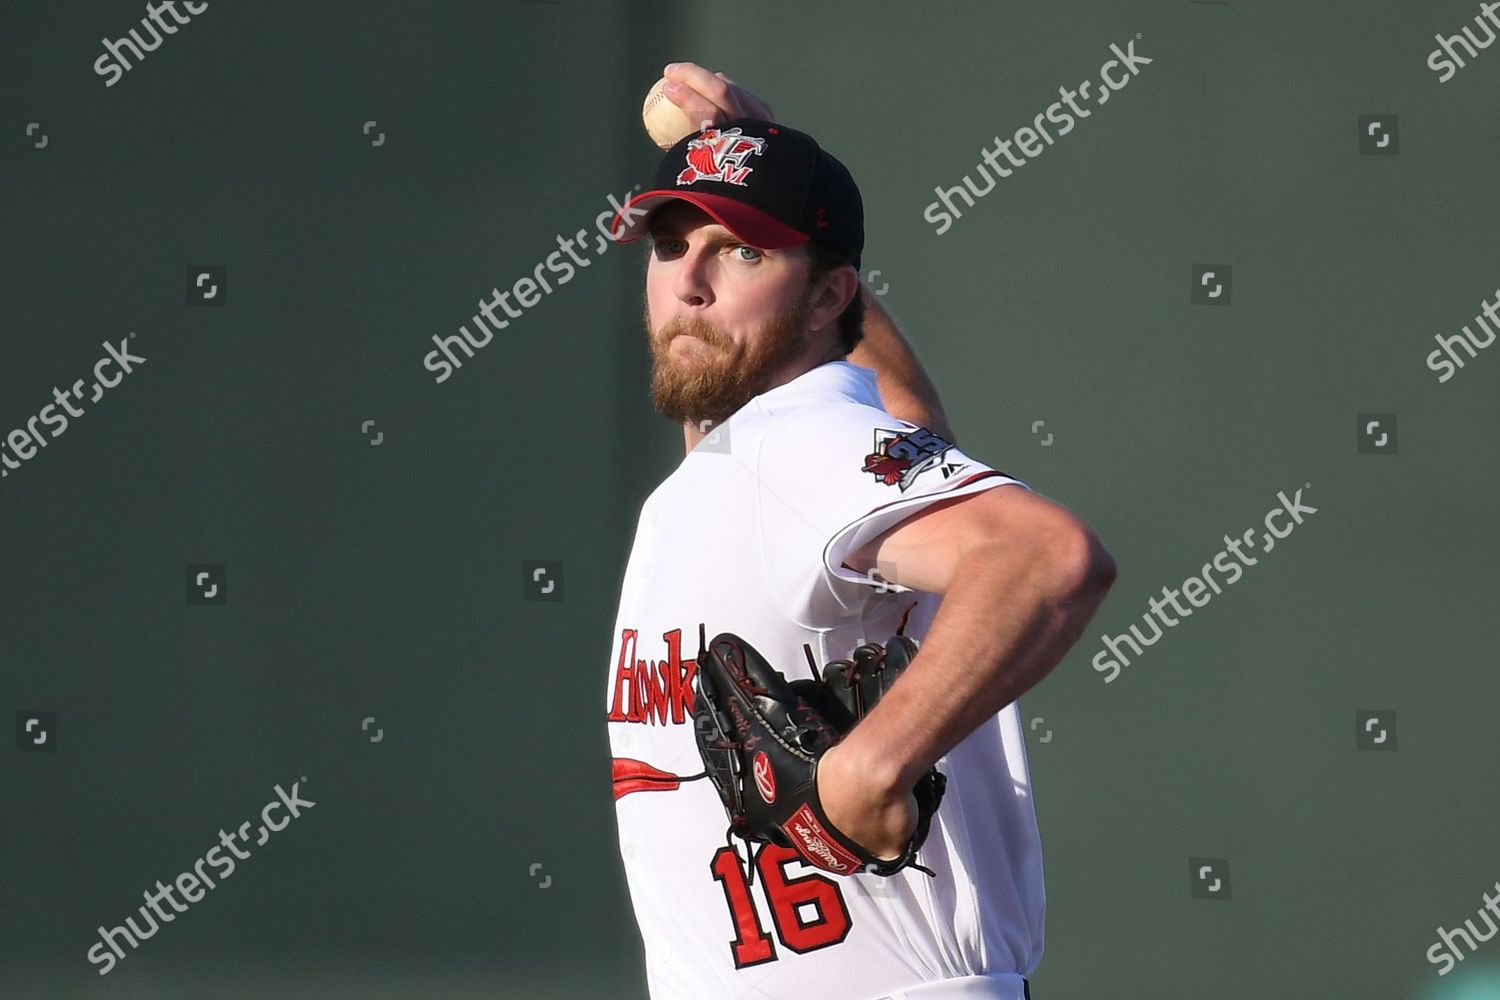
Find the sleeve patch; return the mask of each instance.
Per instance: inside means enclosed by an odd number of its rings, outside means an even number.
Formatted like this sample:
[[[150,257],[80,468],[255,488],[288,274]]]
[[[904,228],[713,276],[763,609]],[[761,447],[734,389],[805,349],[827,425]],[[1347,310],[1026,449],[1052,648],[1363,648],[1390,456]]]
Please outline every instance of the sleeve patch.
[[[929,430],[919,427],[910,430],[874,428],[874,449],[864,456],[863,471],[874,476],[879,484],[898,487],[900,492],[905,493],[923,473],[938,469],[945,480],[968,466],[968,462],[945,462],[946,455],[953,445]]]

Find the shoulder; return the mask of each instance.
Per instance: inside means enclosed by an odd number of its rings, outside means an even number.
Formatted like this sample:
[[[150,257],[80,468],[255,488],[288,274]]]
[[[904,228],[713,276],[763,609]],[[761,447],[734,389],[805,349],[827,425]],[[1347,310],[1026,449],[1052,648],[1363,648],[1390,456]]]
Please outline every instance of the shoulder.
[[[852,441],[873,441],[877,432],[896,434],[919,429],[915,425],[894,416],[878,406],[842,397],[834,397],[823,400],[799,400],[793,405],[775,405],[758,410],[758,428],[768,446],[800,449],[813,448],[833,449]]]
[[[755,460],[758,474],[774,477],[816,473],[819,479],[844,478],[838,474],[860,475],[867,457],[880,451],[882,441],[920,430],[878,408],[849,400],[832,401],[764,411],[752,432],[756,439]]]

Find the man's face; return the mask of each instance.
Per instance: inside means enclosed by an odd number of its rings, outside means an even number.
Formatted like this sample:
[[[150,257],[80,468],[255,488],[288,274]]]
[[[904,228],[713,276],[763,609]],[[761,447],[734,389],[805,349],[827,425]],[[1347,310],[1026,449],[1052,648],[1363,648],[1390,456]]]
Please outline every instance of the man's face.
[[[800,248],[779,251],[763,250],[748,245],[696,206],[679,200],[663,206],[652,217],[646,285],[645,320],[653,362],[651,393],[656,408],[671,421],[720,424],[756,395],[802,373],[828,357],[836,329],[821,331],[815,338],[808,330],[808,258]]]

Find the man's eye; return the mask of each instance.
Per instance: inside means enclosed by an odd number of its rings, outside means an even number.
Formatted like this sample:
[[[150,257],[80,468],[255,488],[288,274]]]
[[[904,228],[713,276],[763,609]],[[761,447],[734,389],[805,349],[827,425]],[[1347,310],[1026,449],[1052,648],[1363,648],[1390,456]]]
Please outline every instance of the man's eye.
[[[655,241],[655,249],[659,252],[673,252],[674,249],[680,246],[680,241],[665,239]]]
[[[760,259],[763,255],[762,251],[754,247],[742,244],[739,244],[732,248],[737,253],[741,251],[748,251],[754,256],[748,257],[740,257],[741,260],[747,262]]]

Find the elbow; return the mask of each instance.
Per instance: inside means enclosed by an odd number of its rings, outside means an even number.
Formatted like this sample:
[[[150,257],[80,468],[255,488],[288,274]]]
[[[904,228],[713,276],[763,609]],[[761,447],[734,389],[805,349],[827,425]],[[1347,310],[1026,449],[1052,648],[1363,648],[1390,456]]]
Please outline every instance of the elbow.
[[[1094,533],[1089,531],[1090,556],[1086,574],[1086,584],[1091,588],[1105,593],[1112,587],[1117,577],[1117,567],[1112,555]]]
[[[1113,557],[1094,532],[1081,522],[1077,522],[1053,534],[1048,549],[1049,562],[1053,568],[1055,582],[1060,592],[1071,598],[1086,596],[1101,600],[1117,579],[1117,568]]]

